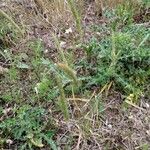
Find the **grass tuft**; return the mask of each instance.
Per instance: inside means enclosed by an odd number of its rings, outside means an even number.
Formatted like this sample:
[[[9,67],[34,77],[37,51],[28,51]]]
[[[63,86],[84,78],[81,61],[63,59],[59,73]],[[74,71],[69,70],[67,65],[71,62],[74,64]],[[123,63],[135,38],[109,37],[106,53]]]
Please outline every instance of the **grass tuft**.
[[[0,15],[4,16],[13,26],[14,24],[14,28],[15,26],[21,34],[23,36],[24,36],[24,32],[23,31],[14,21],[9,15],[2,10],[0,10]]]

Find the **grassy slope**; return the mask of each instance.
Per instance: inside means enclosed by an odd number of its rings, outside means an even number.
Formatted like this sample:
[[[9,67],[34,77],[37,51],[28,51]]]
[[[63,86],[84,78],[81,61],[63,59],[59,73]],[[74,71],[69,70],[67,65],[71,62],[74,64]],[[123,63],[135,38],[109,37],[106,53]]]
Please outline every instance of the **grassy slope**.
[[[150,117],[149,88],[150,84],[149,79],[150,74],[149,29],[149,18],[148,13],[149,9],[148,2],[137,4],[131,2],[126,2],[113,8],[111,4],[102,4],[91,2],[83,2],[77,3],[72,0],[68,0],[68,4],[63,1],[57,0],[53,2],[45,1],[36,1],[33,4],[9,2],[0,3],[0,44],[0,145],[1,149],[57,149],[80,149],[85,150],[90,148],[94,150],[105,149],[130,149],[128,150],[139,149],[148,150],[150,131],[149,125]],[[101,13],[95,12],[95,7],[104,7]]]

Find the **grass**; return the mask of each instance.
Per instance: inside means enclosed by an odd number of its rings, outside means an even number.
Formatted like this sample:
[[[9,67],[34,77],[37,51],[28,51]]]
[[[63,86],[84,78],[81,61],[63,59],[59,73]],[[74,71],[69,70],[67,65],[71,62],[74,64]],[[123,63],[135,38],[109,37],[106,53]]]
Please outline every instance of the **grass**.
[[[109,1],[101,3],[96,3],[96,5],[102,7],[102,16],[96,16],[94,8],[94,2],[89,2],[70,0],[66,1],[60,0],[54,1],[34,1],[30,7],[26,3],[20,4],[13,2],[6,2],[6,7],[2,7],[0,11],[0,149],[15,149],[19,150],[50,149],[56,150],[63,149],[97,149],[119,149],[139,149],[149,150],[149,119],[150,93],[149,89],[150,85],[149,79],[150,75],[150,60],[149,43],[150,31],[147,25],[149,5],[148,7],[148,1],[137,2],[130,1],[115,1],[112,7]]]
[[[19,32],[23,35],[24,33],[23,32],[18,25],[14,22],[12,18],[8,17],[10,16],[8,15],[2,10],[0,10],[0,14],[6,18],[13,26],[17,28]]]
[[[77,8],[76,4],[74,0],[69,0],[67,1],[69,5],[69,6],[75,21],[77,30],[82,36],[82,29],[81,18],[81,14],[80,14],[78,9]]]

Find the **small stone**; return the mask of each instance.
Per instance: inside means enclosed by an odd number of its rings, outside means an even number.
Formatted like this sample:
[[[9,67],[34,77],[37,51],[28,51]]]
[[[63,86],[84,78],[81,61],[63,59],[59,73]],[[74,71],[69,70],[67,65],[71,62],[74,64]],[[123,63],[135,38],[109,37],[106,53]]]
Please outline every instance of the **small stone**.
[[[147,102],[146,104],[145,102],[146,108],[149,108],[150,106]]]
[[[48,53],[48,49],[45,49],[44,53],[47,54]]]
[[[60,43],[60,47],[63,48],[65,47],[66,43],[67,42],[61,41]]]
[[[10,145],[13,144],[13,141],[9,139],[8,140],[7,138],[6,143]]]
[[[65,33],[67,34],[72,33],[72,29],[70,28],[66,30]]]
[[[112,125],[110,124],[108,124],[108,128],[111,129],[112,129]]]

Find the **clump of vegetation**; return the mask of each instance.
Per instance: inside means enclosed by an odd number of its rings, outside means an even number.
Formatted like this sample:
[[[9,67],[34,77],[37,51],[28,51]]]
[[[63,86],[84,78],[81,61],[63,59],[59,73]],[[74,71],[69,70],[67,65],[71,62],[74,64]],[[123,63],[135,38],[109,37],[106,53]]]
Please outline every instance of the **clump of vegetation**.
[[[149,57],[150,55],[148,42],[149,36],[149,29],[142,27],[133,26],[131,27],[123,28],[121,32],[119,31],[112,31],[111,35],[107,36],[103,39],[100,42],[93,39],[88,45],[84,45],[83,47],[85,50],[87,54],[87,68],[88,70],[90,64],[91,66],[91,70],[92,74],[90,82],[88,84],[89,86],[93,84],[98,85],[104,85],[112,81],[121,88],[122,87],[125,91],[132,92],[136,89],[141,87],[143,89],[143,84],[144,86],[147,81],[149,76]],[[93,56],[95,60],[93,63],[92,60]],[[86,60],[82,60],[85,61],[86,63]]]
[[[18,146],[22,149],[32,149],[33,146],[39,147],[43,147],[44,146],[42,142],[43,139],[43,133],[46,137],[48,132],[47,130],[47,133],[44,133],[43,132],[43,131],[46,127],[46,119],[45,121],[46,114],[45,110],[39,107],[33,107],[29,105],[23,105],[23,106],[19,108],[15,108],[12,110],[12,114],[15,116],[7,119],[5,119],[5,120],[2,124],[1,122],[0,128],[5,131],[4,136],[10,138],[14,138],[12,139],[17,140],[20,142],[20,146]]]

